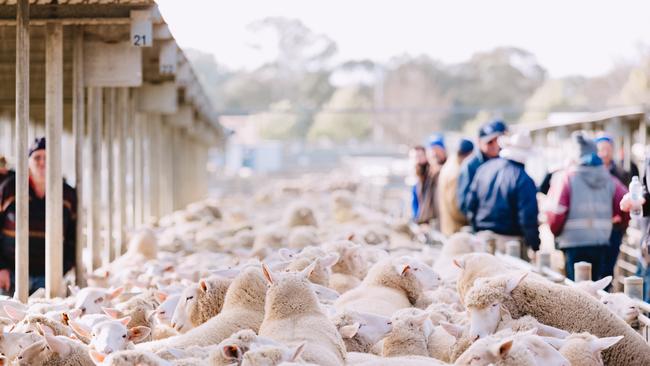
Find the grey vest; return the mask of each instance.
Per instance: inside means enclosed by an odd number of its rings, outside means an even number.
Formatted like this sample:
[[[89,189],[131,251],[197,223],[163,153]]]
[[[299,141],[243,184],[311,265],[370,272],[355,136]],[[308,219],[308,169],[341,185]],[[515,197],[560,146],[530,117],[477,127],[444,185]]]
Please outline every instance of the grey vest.
[[[560,249],[590,246],[601,246],[608,245],[612,229],[612,209],[615,185],[606,169],[602,166],[580,166],[576,168],[575,173],[570,179],[571,196],[568,216],[561,234],[558,238]]]

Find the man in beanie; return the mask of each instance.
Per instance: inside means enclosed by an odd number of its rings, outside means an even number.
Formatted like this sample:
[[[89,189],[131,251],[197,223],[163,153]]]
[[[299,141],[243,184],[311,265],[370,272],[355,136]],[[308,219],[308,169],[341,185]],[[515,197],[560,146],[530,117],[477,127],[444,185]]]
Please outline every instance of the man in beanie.
[[[479,167],[472,182],[465,204],[467,208],[469,221],[476,232],[491,231],[496,237],[497,247],[500,251],[505,252],[505,242],[516,240],[523,244],[521,255],[522,259],[527,259],[539,250],[540,241],[537,217],[538,211],[536,196],[537,190],[534,182],[525,171],[525,163],[532,151],[532,139],[528,133],[518,133],[511,136],[504,136],[499,140],[504,149],[499,152],[499,158],[489,160]],[[533,249],[530,254],[527,249]]]
[[[40,288],[45,286],[45,231],[46,213],[45,209],[46,179],[46,143],[45,138],[37,138],[30,147],[28,163],[29,169],[29,280],[30,294]],[[7,294],[12,294],[14,289],[16,208],[15,195],[15,177],[10,177],[0,187],[0,289]],[[76,217],[77,205],[75,192],[64,180],[63,185],[63,205],[62,209],[64,242],[63,265],[64,274],[75,265]]]
[[[435,134],[429,137],[429,156],[430,163],[433,163],[439,168],[443,166],[447,159],[447,154],[443,136],[439,134]]]
[[[507,133],[507,127],[505,123],[499,120],[496,120],[482,126],[479,131],[479,150],[462,164],[458,181],[458,185],[456,193],[460,211],[467,217],[467,209],[464,205],[471,184],[475,174],[479,166],[490,159],[497,158],[500,150],[497,139]]]
[[[419,224],[433,225],[437,227],[437,223],[433,221],[438,219],[439,213],[437,198],[437,188],[439,172],[446,159],[446,150],[443,136],[439,134],[435,134],[429,137],[428,144],[429,148],[427,154],[427,158],[426,171],[418,171],[419,181],[413,192],[413,201],[417,200],[417,213],[414,221]]]
[[[474,145],[470,140],[461,138],[456,154],[448,159],[441,169],[438,179],[438,190],[437,197],[439,209],[439,213],[440,229],[442,233],[448,236],[460,230],[463,226],[467,225],[467,221],[464,215],[460,212],[456,194],[461,165],[466,158],[473,152]]]
[[[574,263],[581,261],[592,263],[592,279],[596,280],[602,278],[611,233],[614,224],[626,226],[630,217],[620,209],[619,203],[627,191],[619,180],[609,174],[597,152],[596,144],[581,132],[577,132],[572,135],[572,139],[578,152],[576,162],[552,181],[549,196],[551,207],[547,212],[548,222],[560,249],[564,251],[567,277],[574,281]]]

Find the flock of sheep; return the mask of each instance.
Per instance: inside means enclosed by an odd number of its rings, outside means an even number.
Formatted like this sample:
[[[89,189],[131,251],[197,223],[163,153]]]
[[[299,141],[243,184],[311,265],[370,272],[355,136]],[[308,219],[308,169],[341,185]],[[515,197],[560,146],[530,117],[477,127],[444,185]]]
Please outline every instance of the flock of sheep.
[[[267,188],[259,194],[197,203],[160,220],[157,227],[141,230],[132,237],[127,252],[108,267],[96,271],[89,279],[91,286],[81,289],[72,288],[70,298],[48,300],[34,295],[26,305],[7,298],[0,300],[0,321],[4,329],[0,340],[1,364],[34,365],[150,365],[334,365],[650,365],[650,347],[631,325],[640,313],[632,301],[621,294],[599,297],[598,292],[611,281],[582,282],[573,287],[552,283],[538,274],[525,272],[490,254],[481,252],[485,245],[472,234],[458,233],[436,245],[426,245],[408,223],[359,204],[355,199],[355,185],[350,183],[297,181]]]

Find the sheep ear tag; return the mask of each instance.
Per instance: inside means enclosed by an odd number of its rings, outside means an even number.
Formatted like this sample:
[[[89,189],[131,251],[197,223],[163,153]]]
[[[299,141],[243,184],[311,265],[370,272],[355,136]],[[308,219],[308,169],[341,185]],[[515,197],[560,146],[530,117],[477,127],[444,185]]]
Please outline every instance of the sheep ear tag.
[[[506,282],[506,286],[505,290],[506,294],[511,294],[514,289],[527,277],[528,273],[529,272],[524,272],[524,273],[518,276],[512,276],[508,278]]]
[[[135,343],[137,343],[145,339],[151,333],[151,329],[149,327],[143,326],[135,326],[137,327],[130,328],[127,333],[128,333],[127,336],[129,340]]]
[[[306,343],[307,342],[303,342],[295,348],[293,355],[291,359],[291,362],[294,362],[298,360],[304,350]]]
[[[602,351],[614,345],[622,339],[625,337],[621,336],[617,336],[615,337],[609,337],[599,338],[590,342],[590,347],[594,353]]]
[[[464,269],[465,267],[465,261],[461,259],[454,259],[453,261],[454,265],[458,267],[460,269]]]
[[[403,276],[407,274],[410,269],[410,265],[408,264],[395,264],[394,267],[397,273],[401,275],[399,276]]]
[[[65,357],[70,353],[71,349],[70,345],[54,336],[44,335],[45,339],[49,347],[51,348],[53,352],[57,353],[61,357]]]
[[[273,285],[274,283],[274,276],[272,272],[268,267],[266,264],[262,263],[262,271],[265,278],[270,285]]]
[[[344,326],[339,329],[339,332],[343,338],[353,338],[357,333],[360,327],[360,323],[356,322],[353,324]]]

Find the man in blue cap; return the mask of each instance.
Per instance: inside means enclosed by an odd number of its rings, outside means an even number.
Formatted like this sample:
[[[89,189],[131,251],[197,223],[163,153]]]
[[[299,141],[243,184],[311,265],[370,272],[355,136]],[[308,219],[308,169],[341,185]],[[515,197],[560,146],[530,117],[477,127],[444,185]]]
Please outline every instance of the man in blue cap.
[[[439,134],[435,134],[430,136],[429,141],[429,157],[430,163],[436,165],[440,168],[446,162],[447,158],[447,154],[444,140],[444,136]]]
[[[437,220],[439,215],[437,197],[437,190],[438,176],[441,168],[447,158],[446,150],[444,141],[444,137],[440,134],[434,134],[429,137],[428,144],[429,148],[427,152],[428,164],[428,168],[425,174],[421,177],[420,182],[414,189],[414,203],[417,199],[417,212],[415,220],[418,224],[437,224],[431,220]]]
[[[469,192],[472,181],[477,170],[485,161],[498,157],[500,149],[497,141],[499,137],[507,133],[507,126],[503,121],[495,120],[481,127],[479,131],[479,150],[472,156],[465,161],[461,167],[456,195],[456,199],[458,203],[460,211],[466,216],[468,215],[468,209],[465,204],[465,198]]]

